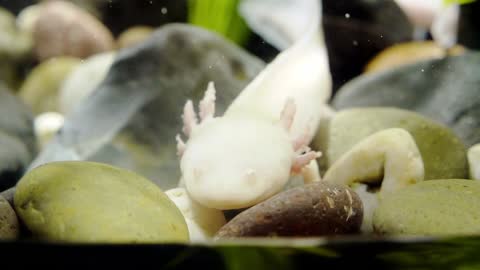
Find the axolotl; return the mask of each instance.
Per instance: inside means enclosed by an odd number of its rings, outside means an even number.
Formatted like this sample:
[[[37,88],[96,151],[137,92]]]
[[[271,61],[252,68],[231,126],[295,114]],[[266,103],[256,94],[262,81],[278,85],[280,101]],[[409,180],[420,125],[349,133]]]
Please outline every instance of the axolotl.
[[[317,129],[324,107],[331,94],[331,79],[326,48],[321,27],[321,8],[318,1],[312,0],[312,27],[306,31],[305,37],[283,52],[258,75],[240,94],[229,107],[222,117],[215,117],[215,91],[214,84],[210,83],[204,97],[200,102],[198,117],[191,100],[187,101],[183,115],[183,134],[189,138],[185,143],[177,134],[177,145],[183,182],[189,195],[196,201],[207,207],[224,210],[246,208],[265,200],[281,191],[293,174],[303,174],[306,181],[319,181],[320,177],[316,160],[321,155],[308,147]]]

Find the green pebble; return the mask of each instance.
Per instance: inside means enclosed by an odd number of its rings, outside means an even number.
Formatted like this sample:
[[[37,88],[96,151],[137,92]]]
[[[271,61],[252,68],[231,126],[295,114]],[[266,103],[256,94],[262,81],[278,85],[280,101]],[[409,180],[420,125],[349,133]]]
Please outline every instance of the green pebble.
[[[403,189],[380,201],[379,207],[375,210],[373,221],[374,231],[379,234],[396,235],[425,236],[458,235],[478,235],[480,232],[480,182],[469,180],[463,180],[452,179],[446,180],[425,181],[415,185]]]
[[[320,150],[324,153],[327,165],[329,167],[356,144],[365,138],[381,130],[392,128],[401,128],[407,130],[414,138],[422,156],[424,163],[426,180],[439,179],[467,178],[468,174],[468,163],[466,155],[466,148],[459,138],[449,129],[438,123],[414,112],[400,109],[379,107],[377,108],[365,108],[349,109],[338,112],[332,120],[317,135],[314,142],[314,147]]]
[[[42,63],[32,70],[22,85],[19,91],[19,95],[24,102],[29,106],[36,115],[46,112],[60,112],[59,91],[64,81],[71,72],[81,63],[80,59],[69,57],[60,57],[48,60]]]
[[[38,167],[27,174],[18,183],[14,199],[14,204],[19,216],[35,237],[49,241],[75,242],[128,243],[180,243],[189,241],[189,235],[186,223],[180,211],[175,205],[155,184],[140,176],[126,170],[98,163],[86,162],[56,162]]]

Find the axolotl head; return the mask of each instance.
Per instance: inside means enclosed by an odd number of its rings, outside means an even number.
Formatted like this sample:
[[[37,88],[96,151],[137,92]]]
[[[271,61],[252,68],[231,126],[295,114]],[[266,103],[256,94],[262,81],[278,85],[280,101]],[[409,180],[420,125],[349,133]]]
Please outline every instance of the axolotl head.
[[[292,172],[296,172],[318,156],[314,152],[300,153],[301,143],[290,138],[287,126],[291,126],[293,116],[289,116],[292,110],[291,104],[286,106],[281,121],[271,121],[248,114],[237,114],[214,118],[214,92],[211,85],[200,105],[200,123],[197,123],[196,115],[191,102],[187,102],[183,116],[184,122],[184,133],[190,138],[185,144],[177,135],[179,154],[181,158],[180,165],[184,184],[190,196],[195,200],[205,206],[223,210],[245,208],[256,204],[281,191],[289,179]]]

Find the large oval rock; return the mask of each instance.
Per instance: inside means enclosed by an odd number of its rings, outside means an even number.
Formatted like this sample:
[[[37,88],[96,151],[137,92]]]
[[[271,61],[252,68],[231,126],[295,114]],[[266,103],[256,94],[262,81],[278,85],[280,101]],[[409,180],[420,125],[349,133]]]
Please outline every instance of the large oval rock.
[[[288,190],[242,212],[220,229],[215,237],[220,238],[271,236],[317,236],[355,233],[359,232],[363,216],[363,208],[361,200],[353,190],[342,186],[325,183],[316,183]]]
[[[20,232],[20,228],[18,220],[16,215],[14,211],[7,200],[0,195],[0,240],[9,240],[14,239],[18,237]]]
[[[15,208],[20,217],[34,236],[51,241],[82,242],[183,242],[188,241],[188,230],[184,219],[181,213],[171,200],[155,185],[149,181],[131,172],[102,164],[85,162],[59,162],[49,164],[36,168],[23,177],[17,186],[14,201]]]
[[[80,63],[80,59],[69,57],[60,57],[50,59],[42,63],[33,69],[20,88],[19,95],[22,99],[32,110],[35,114],[39,114],[47,112],[59,112],[60,108],[59,93],[63,82],[69,75]]]
[[[44,5],[39,13],[33,30],[34,48],[35,53],[40,60],[42,60],[57,56],[67,55],[82,58],[98,53],[114,49],[114,41],[111,33],[103,24],[94,17],[81,9],[70,3],[62,1],[51,1],[42,5]]]
[[[333,101],[333,105],[337,109],[360,107],[374,107],[379,106],[396,107],[418,112],[451,128],[464,142],[468,146],[478,143],[480,139],[480,97],[478,87],[480,83],[480,52],[468,52],[461,56],[449,57],[439,60],[431,60],[368,76],[362,76],[350,82],[341,89]]]
[[[422,156],[425,170],[425,179],[466,178],[468,174],[468,162],[466,156],[466,148],[457,136],[450,130],[446,127],[416,113],[404,110],[393,108],[360,108],[345,110],[338,112],[329,123],[328,127],[318,133],[314,141],[315,147],[322,150],[327,163],[328,168],[359,142],[371,135],[381,130],[393,128],[401,128],[406,130],[413,136]]]
[[[460,234],[477,235],[480,233],[480,188],[480,182],[469,180],[455,180],[445,180],[425,181],[401,190],[390,196],[383,199],[380,203],[374,214],[373,223],[374,229],[377,233],[384,234],[425,235],[456,235]]]

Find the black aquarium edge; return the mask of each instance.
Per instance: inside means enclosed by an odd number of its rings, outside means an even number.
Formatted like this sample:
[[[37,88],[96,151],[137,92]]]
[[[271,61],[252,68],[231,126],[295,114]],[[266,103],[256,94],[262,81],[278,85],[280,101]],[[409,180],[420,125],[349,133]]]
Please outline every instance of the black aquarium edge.
[[[306,269],[321,267],[345,268],[350,267],[369,267],[369,269],[480,269],[480,237],[466,237],[438,239],[426,238],[405,238],[383,239],[360,237],[335,239],[293,240],[266,241],[262,240],[228,242],[209,245],[150,244],[65,244],[22,241],[12,242],[0,242],[0,261],[1,269],[21,269],[42,266],[52,269],[67,269],[80,267],[97,268],[128,268],[139,269],[145,267],[157,269],[277,269]]]

